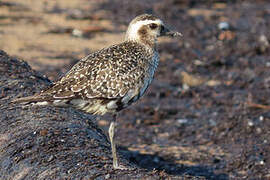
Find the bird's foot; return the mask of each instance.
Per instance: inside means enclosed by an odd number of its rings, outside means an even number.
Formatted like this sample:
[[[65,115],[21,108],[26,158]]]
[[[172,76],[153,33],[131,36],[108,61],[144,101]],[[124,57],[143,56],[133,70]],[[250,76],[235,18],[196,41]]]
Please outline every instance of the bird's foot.
[[[116,170],[134,170],[134,168],[129,168],[122,165],[115,165],[112,167]]]

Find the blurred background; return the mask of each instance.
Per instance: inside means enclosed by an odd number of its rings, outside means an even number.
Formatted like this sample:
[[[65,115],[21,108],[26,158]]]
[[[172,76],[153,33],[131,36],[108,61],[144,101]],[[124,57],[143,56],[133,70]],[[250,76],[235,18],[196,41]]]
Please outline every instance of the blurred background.
[[[0,48],[10,55],[26,61],[36,70],[47,76],[52,80],[56,80],[61,76],[80,59],[90,53],[113,44],[121,42],[124,38],[124,34],[131,19],[142,13],[151,13],[163,19],[171,28],[184,34],[181,39],[175,39],[163,38],[159,40],[160,64],[153,83],[144,97],[135,105],[123,111],[119,117],[119,124],[117,140],[122,151],[135,163],[150,170],[155,169],[177,176],[183,174],[192,175],[208,179],[250,178],[251,179],[270,178],[270,51],[269,47],[270,35],[270,2],[266,0],[225,0],[221,1],[173,0],[139,0],[135,1],[125,0],[57,0],[53,1],[43,0],[5,0],[0,2]],[[97,122],[104,129],[108,128],[109,122],[102,118]]]

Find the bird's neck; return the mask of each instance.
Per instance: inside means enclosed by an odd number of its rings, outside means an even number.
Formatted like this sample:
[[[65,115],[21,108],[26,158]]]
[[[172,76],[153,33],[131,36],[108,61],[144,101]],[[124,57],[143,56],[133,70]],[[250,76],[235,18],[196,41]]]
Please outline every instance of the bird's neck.
[[[143,45],[147,47],[148,48],[155,50],[157,49],[157,40],[155,38],[140,36],[141,37],[136,36],[138,37],[130,36],[132,37],[126,36],[126,41],[130,41],[138,43]]]
[[[145,37],[141,37],[140,39],[140,43],[141,43],[153,49],[156,49],[157,44],[157,40],[153,38]]]

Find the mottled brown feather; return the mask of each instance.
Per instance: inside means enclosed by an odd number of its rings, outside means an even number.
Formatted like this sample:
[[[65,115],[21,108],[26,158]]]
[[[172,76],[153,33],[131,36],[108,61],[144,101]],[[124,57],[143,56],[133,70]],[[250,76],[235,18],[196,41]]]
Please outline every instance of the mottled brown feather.
[[[141,27],[132,29],[137,31],[130,31],[134,24],[139,21],[158,20],[155,16],[145,14],[135,18],[131,23],[127,31],[127,35],[135,35],[127,39],[122,43],[110,46],[110,47],[102,49],[87,56],[74,65],[69,72],[58,81],[48,88],[33,96],[15,100],[14,102],[35,102],[39,105],[44,105],[51,104],[57,106],[70,106],[90,113],[103,115],[108,112],[114,113],[126,107],[137,100],[142,96],[152,80],[155,70],[157,67],[159,59],[156,49],[156,38],[159,33],[155,32],[151,32],[151,28],[145,24],[141,24]]]
[[[126,94],[128,90],[134,88],[141,83],[141,80],[146,72],[148,67],[147,66],[149,60],[153,55],[153,51],[135,42],[126,42],[106,48],[89,55],[77,63],[64,77],[48,90],[41,92],[41,95],[48,95],[52,96],[56,99],[67,98],[80,98],[84,99],[101,98],[106,98],[111,99],[122,97]]]

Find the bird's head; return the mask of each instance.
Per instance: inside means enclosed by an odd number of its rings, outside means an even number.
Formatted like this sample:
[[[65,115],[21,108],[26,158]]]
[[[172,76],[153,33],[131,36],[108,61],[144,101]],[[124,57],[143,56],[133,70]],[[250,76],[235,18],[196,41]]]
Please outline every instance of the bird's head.
[[[142,43],[143,43],[152,47],[155,46],[156,41],[158,37],[163,36],[172,36],[170,37],[182,36],[181,33],[172,31],[164,25],[164,23],[158,18],[152,15],[148,14],[145,14],[138,16],[131,21],[128,27],[128,29],[126,33],[126,40],[130,40],[135,41]]]

